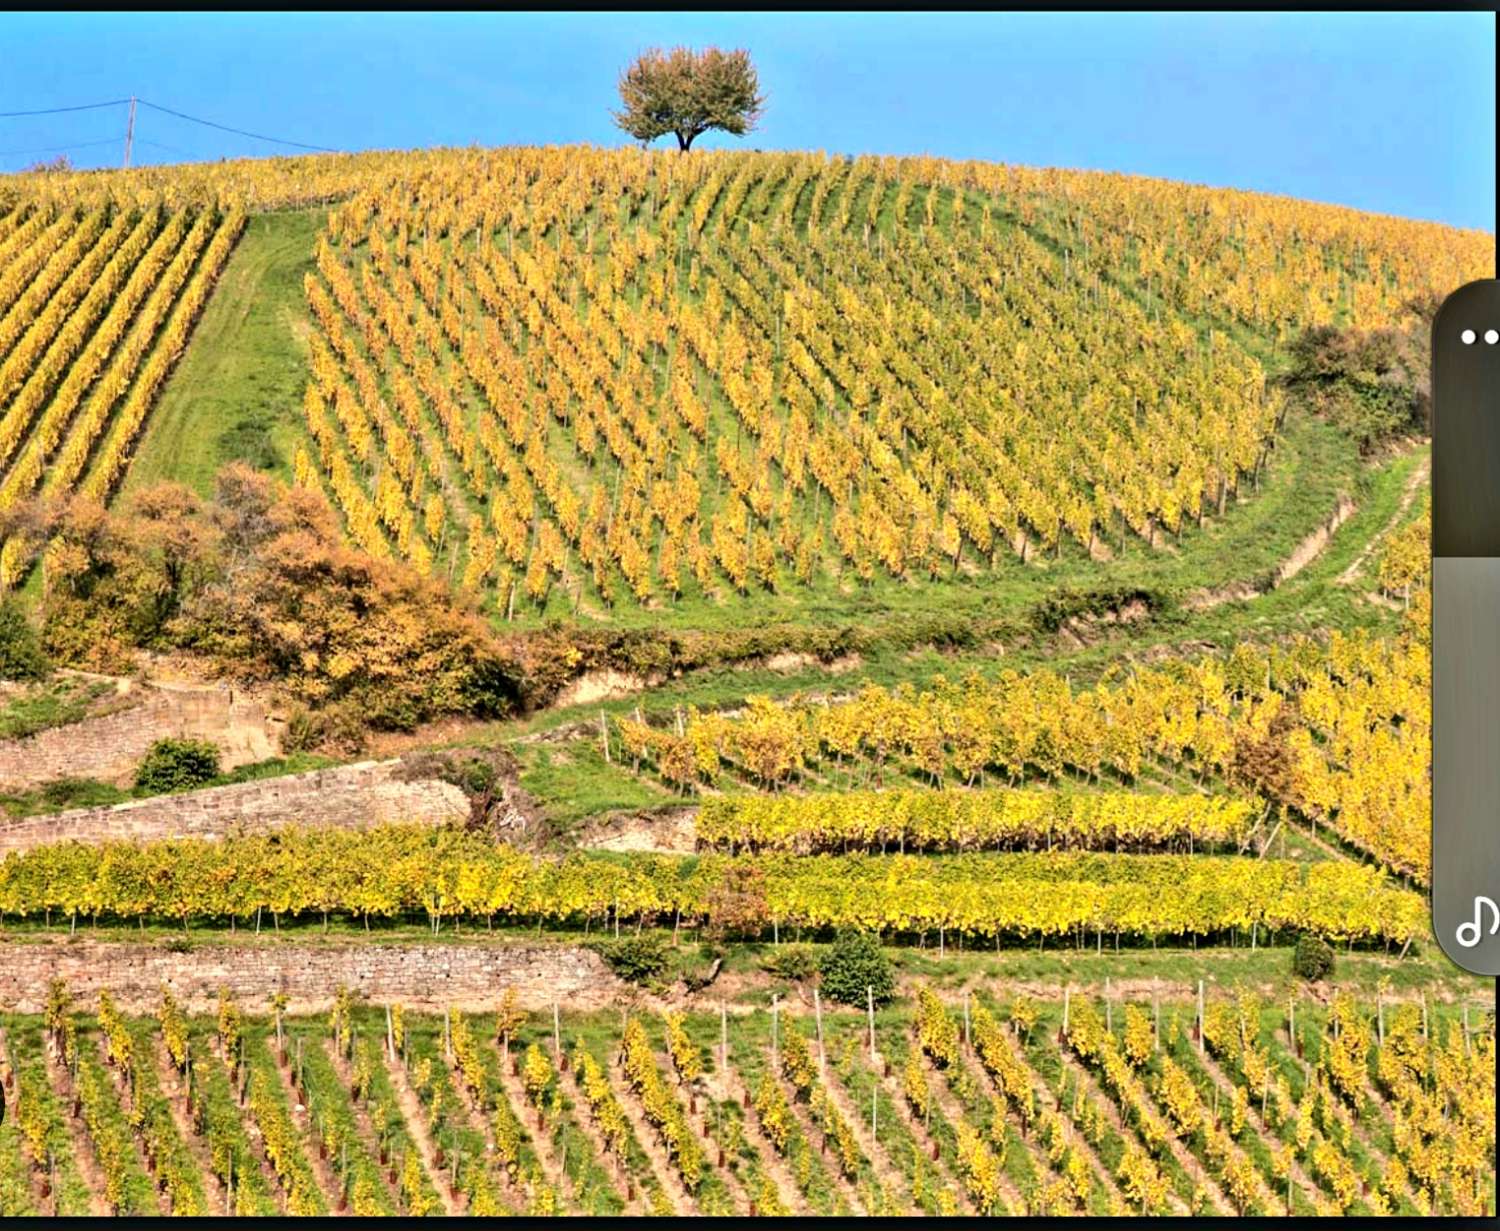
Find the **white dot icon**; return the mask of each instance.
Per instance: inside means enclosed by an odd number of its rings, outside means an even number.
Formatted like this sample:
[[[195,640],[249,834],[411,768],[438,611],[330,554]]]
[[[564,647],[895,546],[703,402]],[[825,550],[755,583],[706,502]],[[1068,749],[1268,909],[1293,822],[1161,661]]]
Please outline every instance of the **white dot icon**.
[[[1486,331],[1484,335],[1484,339],[1487,344],[1493,345],[1500,340],[1500,334],[1493,328]]]
[[[1472,345],[1476,340],[1476,334],[1474,330],[1470,329],[1464,329],[1460,335],[1462,342],[1466,345]]]

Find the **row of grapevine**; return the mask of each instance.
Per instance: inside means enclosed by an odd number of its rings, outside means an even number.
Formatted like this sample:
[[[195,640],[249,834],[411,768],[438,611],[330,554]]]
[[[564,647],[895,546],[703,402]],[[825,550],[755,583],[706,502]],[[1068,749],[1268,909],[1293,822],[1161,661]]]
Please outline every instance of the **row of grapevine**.
[[[567,1122],[573,1113],[552,1053],[575,1060],[582,1114],[599,1115],[622,1154],[639,1150],[620,1100],[639,1100],[699,1189],[776,1213],[790,1199],[812,1212],[904,1213],[923,1205],[927,1185],[951,1167],[972,1213],[1173,1213],[1233,1209],[1261,1214],[1493,1214],[1494,1013],[1473,1022],[1470,1009],[1403,1002],[1358,1007],[1344,992],[1326,1010],[1296,1002],[1277,1010],[1245,992],[1194,1002],[1071,995],[1058,1001],[967,993],[961,1004],[919,984],[913,1004],[880,1012],[878,1029],[867,1030],[863,1013],[756,1011],[733,1022],[695,1012],[668,1014],[662,1043],[652,1043],[640,1016],[569,1016],[562,1030],[505,1005],[493,1016],[358,1007],[341,987],[326,1018],[248,1017],[225,995],[215,1020],[186,1016],[168,994],[155,1018],[130,1018],[102,997],[95,1016],[79,1013],[56,988],[47,1019],[7,1015],[3,1071],[27,1153],[7,1198],[17,1211],[88,1210],[92,1201],[154,1211],[156,1186],[176,1213],[207,1212],[190,1202],[228,1190],[240,1212],[265,1211],[264,1174],[289,1174],[287,1209],[346,1206],[353,1212],[437,1213],[436,1183],[453,1184],[469,1214],[488,1207],[470,1175],[505,1167],[507,1137],[473,1131],[475,1109],[453,1082],[493,1087],[496,1061],[515,1066],[515,1093],[540,1123]],[[852,1097],[892,1082],[895,1063],[912,1113]],[[160,1113],[174,1142],[170,1158],[153,1147],[149,1123]],[[582,1039],[606,1039],[624,1058],[617,1074]],[[171,1090],[152,1080],[158,1045],[170,1059]],[[1069,1075],[1088,1070],[1102,1082],[1104,1105]],[[168,1102],[184,1099],[193,1112],[184,1138]],[[586,1212],[578,1197],[530,1212]],[[505,1094],[492,1106],[524,1135]],[[410,1105],[395,1096],[398,1083],[423,1093]],[[885,1116],[905,1126],[895,1138],[880,1131]],[[931,1208],[959,1213],[951,1193]],[[901,1166],[894,1141],[913,1147]],[[567,1174],[589,1175],[587,1156]]]
[[[1396,871],[1426,882],[1430,863],[1430,661],[1427,646],[1417,633],[1388,640],[1336,633],[1326,641],[1310,638],[1265,650],[1241,644],[1232,654],[1106,673],[1093,687],[1077,688],[1052,670],[1000,671],[992,681],[974,673],[955,683],[938,675],[924,688],[867,686],[851,697],[750,698],[738,712],[686,711],[669,724],[627,717],[615,720],[612,738],[632,765],[650,764],[665,782],[686,789],[737,784],[779,790],[796,783],[855,791],[847,805],[827,795],[766,802],[708,802],[704,814],[714,840],[766,841],[765,834],[725,832],[722,817],[743,811],[748,828],[802,825],[793,817],[809,817],[807,841],[852,840],[878,822],[873,797],[857,790],[877,782],[982,785],[992,773],[1014,785],[1028,779],[1136,782],[1156,772],[1268,796],[1330,826],[1341,839]],[[1174,806],[1235,814],[1241,805],[1203,802],[1118,804],[1168,815]],[[953,817],[986,810],[981,797],[970,803],[955,800],[925,804]],[[1207,840],[1242,840],[1243,829],[1217,833],[1211,821]],[[907,794],[893,794],[888,807],[904,809]]]
[[[158,208],[135,214],[101,209],[87,216],[42,268],[0,323],[14,340],[0,364],[0,512],[38,494],[53,501],[78,491],[100,502],[108,496],[128,461],[128,452],[231,251],[244,221],[243,213],[179,212],[166,218]],[[40,544],[16,532],[0,548],[0,586],[16,585],[25,575]]]
[[[714,922],[726,911],[755,933],[782,926],[879,928],[905,935],[941,929],[972,936],[1045,938],[1104,931],[1136,937],[1171,937],[1243,930],[1269,934],[1308,930],[1332,937],[1404,946],[1428,928],[1423,897],[1392,885],[1378,869],[1337,860],[1303,866],[1293,861],[1203,856],[1085,854],[1076,852],[940,856],[788,855],[681,857],[576,853],[560,860],[544,858],[458,831],[391,825],[353,832],[293,828],[268,836],[90,845],[68,842],[10,854],[0,865],[0,912],[11,917],[206,920],[341,913],[367,920],[422,913],[438,928],[444,919],[524,919],[580,922],[597,918],[682,918]]]
[[[891,790],[799,795],[739,795],[706,797],[699,808],[694,832],[700,845],[735,850],[784,850],[803,854],[832,849],[971,850],[1024,847],[1110,849],[1207,848],[1243,845],[1264,810],[1253,801],[1195,795],[1173,796],[1121,792],[1075,793],[1041,790],[938,791],[926,790]]]

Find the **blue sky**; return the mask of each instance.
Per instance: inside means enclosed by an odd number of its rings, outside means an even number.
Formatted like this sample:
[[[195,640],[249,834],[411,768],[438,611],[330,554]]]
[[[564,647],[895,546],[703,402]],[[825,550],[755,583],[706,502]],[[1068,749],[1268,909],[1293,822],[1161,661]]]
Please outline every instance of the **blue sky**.
[[[623,141],[607,115],[619,69],[637,51],[652,45],[715,43],[750,48],[771,101],[763,126],[744,143],[765,148],[935,155],[1123,171],[1275,192],[1488,229],[1495,225],[1496,22],[1492,14],[1240,15],[586,15],[8,15],[0,25],[0,112],[70,105],[134,95],[232,126],[320,145],[353,149],[444,145]],[[114,141],[68,151],[78,166],[118,165],[125,115],[120,108],[0,121],[0,170],[17,170],[52,145]],[[137,120],[137,162],[273,153],[279,148],[142,109]]]

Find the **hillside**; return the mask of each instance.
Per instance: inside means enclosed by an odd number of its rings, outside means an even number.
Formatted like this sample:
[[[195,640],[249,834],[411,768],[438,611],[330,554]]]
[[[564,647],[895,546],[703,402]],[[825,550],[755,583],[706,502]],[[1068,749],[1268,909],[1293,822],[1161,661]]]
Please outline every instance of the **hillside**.
[[[901,582],[1006,570],[1011,562],[1172,549],[1258,484],[1284,420],[1280,391],[1267,385],[1299,330],[1356,317],[1366,329],[1401,319],[1407,302],[1473,276],[1489,261],[1486,236],[1294,202],[1120,177],[917,160],[743,154],[679,160],[627,151],[560,149],[298,160],[236,169],[80,177],[101,203],[74,234],[52,177],[15,177],[6,281],[26,291],[5,318],[38,340],[66,318],[72,343],[43,357],[18,344],[6,407],[2,508],[33,494],[50,459],[43,494],[112,492],[127,450],[145,424],[131,485],[180,475],[202,489],[216,461],[240,455],[324,488],[357,542],[376,554],[395,554],[488,595],[497,612],[610,617],[629,607],[688,612],[759,594],[820,603]],[[118,414],[98,396],[76,416],[72,401],[93,370],[69,366],[92,327],[130,320],[150,286],[146,268],[99,324],[102,306],[144,245],[143,222],[90,300],[73,307],[125,229],[103,223],[158,203],[164,182],[183,204],[159,251],[207,234],[186,228],[193,211],[242,192],[262,206],[304,194],[345,195],[307,251],[308,223],[283,214],[258,218],[245,241],[256,269],[235,268],[159,415],[149,418],[152,371]],[[166,300],[135,331],[105,389],[130,378],[160,326]],[[312,256],[304,303],[287,303],[286,283]],[[292,389],[305,394],[300,434],[283,417]],[[31,552],[8,547],[12,585]],[[226,239],[199,280],[205,291],[223,261]],[[167,369],[176,349],[162,344],[153,367]]]
[[[24,767],[0,798],[0,1080],[16,1114],[0,1124],[0,1216],[116,1213],[1494,1215],[1494,986],[1447,963],[1430,935],[1430,625],[1424,329],[1437,298],[1491,269],[1493,236],[1307,202],[1135,177],[927,159],[561,148],[387,152],[0,179],[0,675],[0,764]]]

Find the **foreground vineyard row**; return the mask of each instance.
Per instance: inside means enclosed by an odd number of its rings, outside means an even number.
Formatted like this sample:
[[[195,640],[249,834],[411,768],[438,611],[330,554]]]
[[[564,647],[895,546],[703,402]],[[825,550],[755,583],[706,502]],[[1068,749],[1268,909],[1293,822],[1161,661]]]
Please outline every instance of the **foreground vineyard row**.
[[[296,827],[268,836],[232,836],[219,840],[50,844],[8,855],[0,866],[0,917],[225,923],[335,914],[362,921],[423,916],[436,931],[445,920],[578,925],[665,922],[718,926],[755,937],[787,927],[877,929],[899,937],[951,932],[959,937],[1024,940],[1095,933],[1149,940],[1249,933],[1250,942],[1272,944],[1303,931],[1352,942],[1406,946],[1429,929],[1426,899],[1396,886],[1374,867],[1336,860],[1305,865],[1278,859],[1057,852],[939,856],[815,855],[700,856],[573,854],[559,860],[541,857],[459,830],[388,824],[359,832]]]
[[[87,213],[64,209],[45,227],[48,210],[20,208],[12,212],[26,214],[0,252],[0,497],[0,590],[19,584],[45,541],[44,520],[6,517],[36,495],[54,502],[77,492],[102,503],[113,490],[159,390],[181,352],[244,223],[244,214],[211,210],[166,212],[159,204],[137,212],[102,206]],[[5,261],[5,249],[36,229],[36,238]]]
[[[646,761],[664,781],[683,790],[731,784],[777,790],[795,784],[848,791],[882,783],[983,784],[991,774],[1015,783],[1028,779],[1134,782],[1150,770],[1266,796],[1330,825],[1345,842],[1425,884],[1430,870],[1430,658],[1421,631],[1388,641],[1340,634],[1265,651],[1242,645],[1230,655],[1108,673],[1092,688],[1077,689],[1051,670],[1003,671],[992,682],[975,674],[955,683],[936,676],[927,689],[868,687],[847,698],[794,697],[784,702],[752,697],[737,715],[687,710],[666,723],[624,718],[613,724],[616,745],[637,769]],[[717,841],[766,841],[755,827],[769,824],[813,842],[851,838],[880,824],[880,803],[858,794],[847,799],[797,796],[766,804],[708,805],[709,824],[736,808],[743,819],[713,832]],[[971,805],[957,800],[925,805],[947,813],[954,825]],[[1216,806],[1200,799],[1196,824],[1211,826]]]
[[[878,1013],[768,1011],[528,1017],[507,993],[496,1012],[435,1017],[358,1004],[340,987],[327,1017],[250,1016],[225,995],[213,1017],[188,1016],[166,991],[154,1018],[127,1018],[105,995],[92,1013],[79,1012],[54,984],[46,1016],[0,1018],[0,1068],[12,1113],[0,1130],[0,1214],[617,1214],[1118,1214],[1494,1214],[1494,1020],[1454,1006],[1261,1004],[1249,996],[1191,1001],[995,998],[982,991],[946,1002],[929,989]]]

